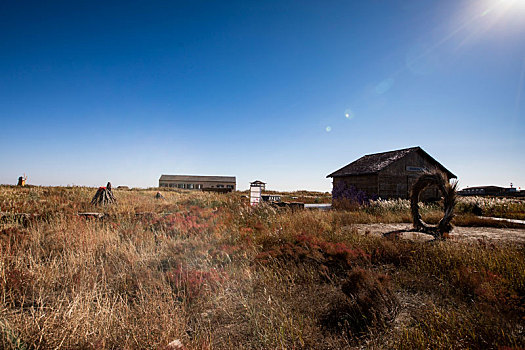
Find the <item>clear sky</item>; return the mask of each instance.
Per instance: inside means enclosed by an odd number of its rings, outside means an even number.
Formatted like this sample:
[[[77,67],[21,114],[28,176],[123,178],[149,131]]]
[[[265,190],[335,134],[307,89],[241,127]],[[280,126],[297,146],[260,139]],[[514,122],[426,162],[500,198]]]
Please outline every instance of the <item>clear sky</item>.
[[[331,190],[331,181],[324,176],[365,154],[419,145],[458,176],[461,186],[525,184],[525,0],[424,0],[310,1],[306,0],[176,1],[41,1],[5,0],[0,2],[0,183],[13,183],[26,172],[32,185],[103,185],[109,180],[115,185],[155,187],[161,174],[236,175],[239,189],[246,189],[250,180],[262,179],[274,190]]]

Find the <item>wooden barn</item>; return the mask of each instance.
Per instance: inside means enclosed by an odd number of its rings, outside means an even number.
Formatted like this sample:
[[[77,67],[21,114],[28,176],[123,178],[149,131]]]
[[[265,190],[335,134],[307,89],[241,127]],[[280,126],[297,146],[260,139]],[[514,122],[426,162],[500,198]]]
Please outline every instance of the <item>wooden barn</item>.
[[[441,171],[447,176],[449,180],[457,177],[422,149],[419,147],[413,147],[404,149],[366,155],[332,173],[326,176],[333,178],[333,184],[334,188],[344,182],[348,187],[353,186],[357,190],[364,191],[369,197],[374,196],[378,196],[383,199],[388,198],[409,198],[411,186],[422,172],[436,169]],[[436,188],[429,188],[419,196],[423,200],[432,200],[440,198],[440,194]]]

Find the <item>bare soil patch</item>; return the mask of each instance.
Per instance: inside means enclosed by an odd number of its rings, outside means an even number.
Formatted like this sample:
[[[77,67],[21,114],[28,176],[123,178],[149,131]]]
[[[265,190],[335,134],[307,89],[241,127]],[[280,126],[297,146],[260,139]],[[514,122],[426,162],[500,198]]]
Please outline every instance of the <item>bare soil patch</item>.
[[[479,227],[454,227],[452,231],[449,235],[449,239],[464,241],[484,239],[505,242],[514,242],[525,243],[525,229],[507,228]],[[365,234],[382,235],[388,232],[405,229],[409,230],[413,227],[409,224],[383,223],[375,223],[373,224],[357,224],[353,225],[358,229],[359,233]],[[432,240],[433,236],[422,233],[414,232],[402,232],[399,236],[406,239],[426,241],[427,240]]]

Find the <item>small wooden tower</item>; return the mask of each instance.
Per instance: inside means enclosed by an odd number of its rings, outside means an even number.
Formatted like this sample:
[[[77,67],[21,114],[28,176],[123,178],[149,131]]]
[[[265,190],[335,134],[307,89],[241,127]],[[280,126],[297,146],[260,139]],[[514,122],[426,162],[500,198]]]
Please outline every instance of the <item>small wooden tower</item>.
[[[264,192],[266,183],[259,180],[256,180],[250,183],[250,187],[260,187],[261,189],[262,192],[263,190]]]
[[[260,181],[255,181],[250,183],[250,206],[254,206],[260,203],[261,201],[261,196],[263,187],[261,187],[259,183],[263,184],[264,186],[264,183]]]

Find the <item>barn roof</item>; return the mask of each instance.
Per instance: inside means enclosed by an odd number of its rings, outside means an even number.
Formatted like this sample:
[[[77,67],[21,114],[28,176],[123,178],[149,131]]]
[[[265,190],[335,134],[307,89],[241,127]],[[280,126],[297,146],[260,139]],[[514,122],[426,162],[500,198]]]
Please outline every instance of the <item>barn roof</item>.
[[[451,178],[455,178],[457,177],[418,146],[409,148],[385,152],[366,155],[330,174],[326,177],[335,177],[355,175],[375,174],[384,169],[393,163],[413,152],[419,152],[422,156],[427,158],[430,162],[435,164],[439,169],[447,174]]]
[[[256,180],[250,183],[251,184],[253,185],[254,184],[266,184],[265,182],[258,180]]]
[[[194,181],[217,182],[236,182],[236,176],[211,176],[189,175],[166,175],[162,174],[159,181]]]

